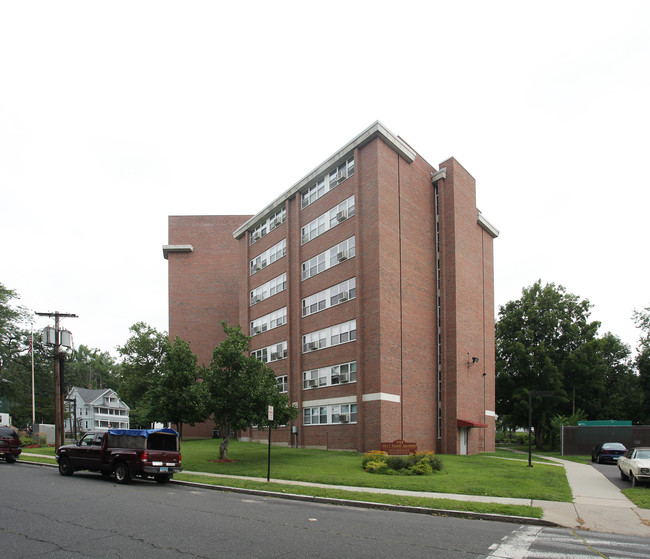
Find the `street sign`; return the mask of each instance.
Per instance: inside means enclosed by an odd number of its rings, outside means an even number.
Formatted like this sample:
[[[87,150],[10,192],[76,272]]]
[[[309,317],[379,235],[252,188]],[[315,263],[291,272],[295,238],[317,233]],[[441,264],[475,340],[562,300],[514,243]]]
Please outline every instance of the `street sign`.
[[[272,406],[268,406],[268,419],[269,421],[273,421],[274,417],[274,407]]]

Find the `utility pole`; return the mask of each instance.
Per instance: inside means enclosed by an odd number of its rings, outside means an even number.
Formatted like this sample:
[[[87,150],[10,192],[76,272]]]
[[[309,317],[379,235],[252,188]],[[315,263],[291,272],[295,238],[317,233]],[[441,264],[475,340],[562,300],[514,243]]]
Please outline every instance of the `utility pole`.
[[[35,312],[36,315],[41,316],[54,317],[55,321],[54,360],[55,422],[55,448],[57,449],[64,444],[65,440],[64,403],[65,396],[64,392],[65,388],[63,376],[65,356],[61,350],[60,321],[61,318],[77,318],[75,314],[60,313],[58,312],[52,312],[43,313]]]

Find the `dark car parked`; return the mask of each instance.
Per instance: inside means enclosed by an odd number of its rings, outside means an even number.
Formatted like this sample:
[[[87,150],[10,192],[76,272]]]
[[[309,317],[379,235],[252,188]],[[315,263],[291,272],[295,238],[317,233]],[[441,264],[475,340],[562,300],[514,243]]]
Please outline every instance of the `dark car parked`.
[[[623,456],[627,451],[626,447],[622,444],[617,442],[607,442],[605,443],[601,443],[595,446],[592,451],[592,462],[603,463],[607,462],[612,463],[617,463],[619,457]]]
[[[11,427],[5,426],[0,426],[0,457],[5,459],[7,463],[12,463],[17,460],[22,451],[20,439],[15,431]]]

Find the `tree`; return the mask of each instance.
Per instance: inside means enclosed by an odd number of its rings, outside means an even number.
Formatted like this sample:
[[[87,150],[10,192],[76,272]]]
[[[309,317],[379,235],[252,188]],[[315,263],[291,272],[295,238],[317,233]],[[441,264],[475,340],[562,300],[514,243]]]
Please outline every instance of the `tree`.
[[[154,328],[143,322],[139,322],[130,327],[132,334],[123,347],[118,347],[118,352],[123,356],[123,360],[120,364],[118,374],[118,393],[120,397],[130,408],[130,422],[132,426],[148,427],[157,418],[152,414],[151,403],[152,392],[161,374],[162,361],[169,343],[166,333],[161,333]]]
[[[10,362],[26,350],[26,330],[22,326],[27,320],[28,311],[22,307],[16,307],[11,304],[12,300],[19,298],[16,291],[5,287],[4,284],[0,283],[0,380],[2,377],[2,370],[8,366]]]
[[[192,353],[189,342],[177,337],[168,346],[162,361],[161,374],[154,385],[151,411],[158,421],[175,423],[182,438],[182,423],[194,424],[205,419],[205,408],[206,396],[205,387],[199,381],[199,370],[197,366],[197,356]]]
[[[29,313],[25,308],[13,305],[12,301],[19,298],[17,292],[7,288],[0,282],[0,396],[9,402],[10,413],[16,425],[26,425],[32,422],[32,392],[30,343],[31,333],[26,326],[29,321]],[[54,390],[52,361],[37,338],[33,343],[34,353],[35,415],[38,422],[54,423]]]
[[[211,414],[224,437],[220,447],[220,459],[226,460],[231,430],[243,430],[255,424],[273,426],[284,424],[297,415],[297,410],[291,406],[287,396],[279,392],[275,375],[273,370],[257,359],[249,355],[249,338],[241,330],[240,326],[232,327],[223,322],[222,325],[226,334],[226,339],[214,349],[210,366],[202,372],[208,400],[207,412]],[[269,424],[267,412],[269,404],[274,406],[274,421]]]
[[[630,348],[615,335],[608,333],[603,336],[589,341],[572,353],[567,359],[564,372],[564,385],[572,403],[571,407],[565,406],[564,413],[568,415],[578,408],[586,412],[587,418],[617,420],[637,420],[641,404],[637,375],[634,373]]]
[[[103,352],[98,349],[92,349],[82,344],[78,348],[73,351],[71,356],[66,360],[64,380],[66,393],[74,386],[91,389],[99,389],[108,388],[117,389],[117,380],[116,376],[117,364],[112,356],[107,352]]]
[[[556,414],[561,405],[569,402],[564,377],[571,369],[569,361],[572,354],[595,337],[599,324],[588,320],[591,304],[566,291],[564,287],[551,284],[542,285],[539,279],[534,285],[524,289],[519,300],[510,302],[499,308],[499,319],[496,325],[497,413],[509,416],[511,421],[521,426],[528,424],[528,401],[529,391],[535,391],[532,399],[535,436],[538,448],[542,447],[546,420]],[[539,391],[552,391],[552,396],[540,397]]]
[[[641,408],[642,412],[639,418],[639,423],[650,424],[650,307],[646,307],[641,311],[635,310],[633,317],[638,328],[640,328],[642,333],[639,342],[639,351],[636,358],[636,365],[639,376],[639,386],[642,402]]]

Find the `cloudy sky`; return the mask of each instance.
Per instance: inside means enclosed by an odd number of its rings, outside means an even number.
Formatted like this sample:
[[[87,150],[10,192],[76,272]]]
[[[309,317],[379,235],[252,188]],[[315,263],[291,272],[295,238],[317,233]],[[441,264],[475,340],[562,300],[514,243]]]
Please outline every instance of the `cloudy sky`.
[[[631,319],[633,309],[650,306],[648,245],[650,92],[650,2],[640,1],[503,2],[467,1],[356,1],[298,2],[138,1],[84,2],[1,2],[0,11],[0,283],[20,293],[20,304],[34,310],[78,314],[62,323],[73,332],[75,343],[112,352],[128,338],[128,327],[140,320],[167,331],[167,263],[162,254],[169,215],[256,213],[377,119],[435,166],[453,154],[477,179],[478,208],[502,233],[495,243],[495,291],[497,306],[520,297],[522,288],[537,281],[554,282],[593,304],[592,317],[633,347],[640,336]],[[39,316],[36,329],[49,323]]]

